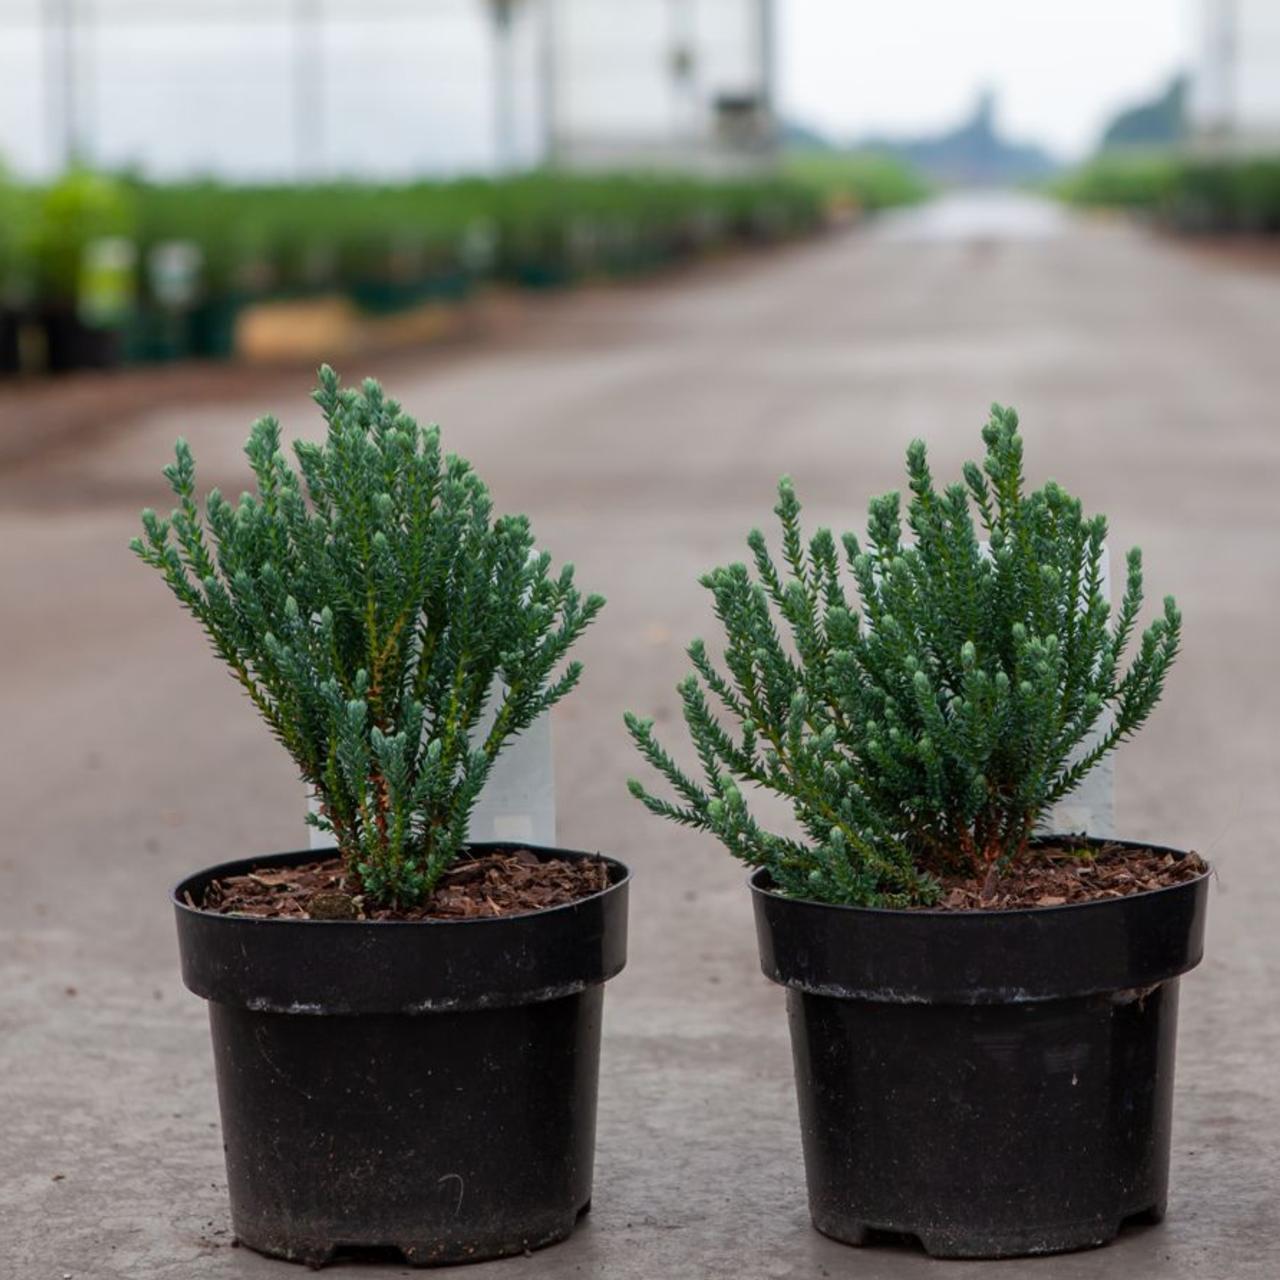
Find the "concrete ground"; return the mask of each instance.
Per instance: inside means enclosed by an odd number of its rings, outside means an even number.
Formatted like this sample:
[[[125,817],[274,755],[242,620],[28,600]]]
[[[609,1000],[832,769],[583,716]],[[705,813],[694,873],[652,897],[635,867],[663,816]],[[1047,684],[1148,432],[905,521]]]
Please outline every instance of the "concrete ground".
[[[1062,224],[1050,212],[963,201],[857,233],[635,291],[593,293],[548,307],[541,322],[491,347],[395,364],[392,391],[478,465],[502,507],[528,510],[541,541],[611,603],[582,648],[588,676],[555,721],[562,843],[611,851],[635,866],[631,964],[609,988],[594,1212],[570,1242],[532,1257],[474,1267],[467,1278],[853,1277],[946,1280],[975,1273],[975,1264],[935,1263],[906,1248],[847,1249],[814,1233],[807,1218],[782,995],[759,975],[743,874],[717,846],[652,820],[623,791],[636,766],[620,723],[624,706],[654,713],[672,731],[685,641],[714,627],[697,573],[741,553],[745,532],[769,517],[776,477],[791,472],[812,519],[859,527],[869,495],[900,485],[902,449],[916,433],[928,437],[941,475],[977,452],[985,405],[997,398],[1023,411],[1031,472],[1055,477],[1111,516],[1114,542],[1144,546],[1152,595],[1174,590],[1187,614],[1187,647],[1153,723],[1118,761],[1118,814],[1124,833],[1198,849],[1217,864],[1207,962],[1184,982],[1171,1210],[1164,1226],[1131,1230],[1105,1251],[993,1267],[1003,1280],[1108,1276],[1248,1280],[1280,1276],[1280,1209],[1277,1205],[1280,928],[1275,652],[1280,602],[1280,276],[1260,277],[1118,228]],[[166,890],[179,874],[224,858],[299,846],[303,803],[289,765],[164,591],[124,550],[140,505],[165,502],[157,474],[177,433],[190,437],[206,483],[241,486],[240,444],[255,413],[277,408],[289,432],[316,430],[303,378],[283,378],[269,394],[144,413],[74,448],[34,457],[0,478],[0,581],[3,585],[0,901],[0,1276],[5,1280],[184,1280],[291,1275],[231,1243],[204,1010],[179,984]]]

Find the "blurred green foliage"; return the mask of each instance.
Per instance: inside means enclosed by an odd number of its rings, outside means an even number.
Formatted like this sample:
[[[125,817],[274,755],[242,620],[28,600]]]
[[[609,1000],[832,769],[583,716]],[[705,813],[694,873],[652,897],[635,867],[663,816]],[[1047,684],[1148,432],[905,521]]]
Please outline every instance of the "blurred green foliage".
[[[1168,150],[1105,153],[1058,181],[1052,188],[1062,199],[1084,206],[1120,208],[1141,212],[1178,231],[1194,233],[1241,234],[1280,234],[1280,155],[1239,158],[1188,157]]]
[[[813,187],[784,175],[709,181],[684,176],[617,174],[594,176],[532,174],[501,180],[472,179],[392,185],[340,182],[301,186],[239,186],[210,181],[160,184],[76,172],[44,189],[6,192],[31,207],[30,228],[11,255],[24,255],[40,296],[60,295],[73,287],[86,241],[119,234],[134,240],[144,263],[154,246],[179,239],[199,249],[201,296],[265,295],[348,288],[367,291],[374,302],[379,286],[458,286],[460,280],[499,278],[532,284],[564,282],[588,274],[623,274],[651,268],[731,241],[783,239],[813,229],[821,219],[821,202]]]
[[[117,236],[132,246],[121,352],[131,359],[166,359],[185,353],[224,356],[232,352],[237,312],[253,301],[343,292],[368,312],[393,312],[433,298],[458,299],[479,283],[501,281],[529,288],[559,287],[584,278],[626,278],[729,247],[782,241],[815,231],[841,206],[871,209],[919,198],[924,188],[894,160],[870,156],[800,156],[775,172],[712,179],[671,173],[574,174],[546,171],[496,179],[473,178],[392,184],[344,181],[305,185],[234,185],[211,180],[165,183],[76,171],[45,187],[25,187],[0,177],[0,306],[11,315],[79,304],[97,242]]]
[[[28,274],[34,292],[42,302],[62,304],[75,302],[83,270],[86,248],[95,241],[110,237],[132,237],[136,226],[135,194],[126,183],[85,170],[75,170],[35,194],[20,245],[26,261],[18,268]]]
[[[1168,213],[1171,222],[1180,230],[1255,234],[1280,234],[1280,156],[1252,158],[1229,162],[1199,161],[1182,165],[1169,200]]]
[[[930,189],[923,177],[911,167],[893,156],[873,151],[842,152],[833,150],[801,149],[788,155],[784,167],[787,176],[818,194],[829,209],[873,212],[885,208],[919,202],[928,196]]]
[[[1071,203],[1084,206],[1118,208],[1140,211],[1153,211],[1164,205],[1174,185],[1180,162],[1173,152],[1133,150],[1105,152],[1053,181],[1049,188],[1054,194]]]
[[[25,244],[28,234],[32,201],[31,195],[12,180],[4,167],[0,164],[0,305],[17,302],[24,292],[23,271],[26,264]]]

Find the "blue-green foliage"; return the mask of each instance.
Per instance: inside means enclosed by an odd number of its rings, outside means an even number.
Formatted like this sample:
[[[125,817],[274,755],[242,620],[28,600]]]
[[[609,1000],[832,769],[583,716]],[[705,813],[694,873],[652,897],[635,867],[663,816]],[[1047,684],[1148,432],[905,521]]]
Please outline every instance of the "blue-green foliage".
[[[340,388],[336,373],[325,366],[315,396],[329,427],[324,444],[295,442],[296,471],[280,448],[280,425],[268,416],[254,425],[246,450],[258,487],[234,505],[212,490],[202,516],[195,498],[194,461],[183,440],[165,474],[179,502],[168,521],[143,511],[144,534],[131,548],[162,575],[180,602],[192,612],[320,802],[314,824],[333,833],[350,871],[372,899],[405,905],[423,899],[466,845],[470,813],[503,746],[576,685],[581,664],[560,662],[603,605],[600,596],[579,597],[571,565],[552,575],[549,555],[537,552],[524,516],[493,517],[489,492],[464,459],[441,455],[438,429],[421,428],[370,380],[360,392]],[[489,698],[498,698],[493,726],[483,735],[477,729]]]
[[[1101,587],[1105,518],[1083,516],[1080,502],[1053,483],[1026,494],[1016,413],[993,405],[983,466],[966,464],[963,482],[936,489],[920,440],[909,446],[906,542],[898,493],[872,500],[865,543],[846,533],[842,551],[861,598],[860,611],[848,602],[836,540],[823,528],[806,544],[799,526],[800,507],[788,479],[779,486],[783,566],[779,568],[758,529],[748,537],[755,573],[738,563],[704,576],[725,634],[724,675],[698,640],[687,651],[696,671],[678,686],[687,725],[707,781],[701,785],[680,768],[654,737],[652,721],[627,714],[627,726],[641,753],[672,785],[676,801],[661,799],[632,779],[629,789],[654,813],[715,834],[735,857],[768,870],[777,887],[794,896],[855,905],[908,906],[935,901],[942,873],[987,875],[1028,854],[1030,836],[1040,819],[1111,750],[1141,727],[1155,705],[1180,642],[1180,617],[1172,597],[1142,635],[1129,667],[1121,669],[1143,600],[1140,551],[1129,552],[1124,597],[1114,619]],[[773,791],[791,802],[803,839],[762,830],[745,807],[744,785]]]

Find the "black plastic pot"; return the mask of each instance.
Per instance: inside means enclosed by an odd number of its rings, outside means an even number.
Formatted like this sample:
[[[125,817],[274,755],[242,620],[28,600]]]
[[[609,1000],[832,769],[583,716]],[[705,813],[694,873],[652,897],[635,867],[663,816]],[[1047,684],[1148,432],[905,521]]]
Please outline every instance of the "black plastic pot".
[[[236,325],[240,313],[251,300],[248,296],[236,293],[225,293],[199,302],[188,312],[187,323],[188,344],[192,355],[205,358],[228,359],[236,354]]]
[[[1160,1220],[1166,1203],[1179,976],[1202,959],[1208,873],[1184,884],[1122,898],[1057,907],[995,912],[892,911],[831,906],[789,899],[771,891],[765,871],[751,876],[762,969],[786,988],[810,1207],[818,1231],[860,1245],[882,1233],[915,1237],[933,1257],[985,1258],[1057,1252],[1104,1244],[1130,1219]]]
[[[57,375],[83,369],[108,369],[119,364],[123,346],[120,331],[114,328],[95,327],[85,324],[71,306],[50,305],[43,310],[40,317],[45,336],[47,371]]]
[[[209,1003],[233,1224],[238,1239],[258,1251],[318,1266],[344,1251],[394,1249],[415,1266],[470,1261],[531,1250],[566,1237],[590,1204],[603,984],[625,964],[628,869],[608,859],[612,885],[599,894],[562,907],[493,919],[404,923],[236,918],[194,910],[210,880],[268,865],[293,865],[316,857],[303,852],[224,864],[186,879],[173,890],[184,983]],[[558,850],[533,850],[561,858],[595,856]]]
[[[470,291],[472,282],[464,272],[440,270],[432,273],[405,280],[380,279],[375,277],[359,277],[351,283],[348,292],[354,303],[365,313],[377,315],[392,314],[419,306],[429,301],[462,301]]]
[[[15,374],[21,370],[20,336],[21,316],[17,311],[0,305],[0,375]]]

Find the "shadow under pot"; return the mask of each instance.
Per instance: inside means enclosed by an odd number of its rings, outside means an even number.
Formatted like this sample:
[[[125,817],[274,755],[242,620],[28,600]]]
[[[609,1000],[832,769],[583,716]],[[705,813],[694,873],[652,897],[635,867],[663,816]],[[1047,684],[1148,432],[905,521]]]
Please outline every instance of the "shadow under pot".
[[[625,965],[629,870],[608,858],[609,888],[576,902],[527,914],[483,919],[395,922],[263,919],[221,915],[193,908],[212,881],[259,867],[299,865],[318,856],[307,851],[223,864],[186,879],[173,890],[184,983],[209,1003],[233,1227],[240,1241],[259,1252],[319,1266],[346,1252],[397,1251],[412,1265],[459,1263],[533,1250],[567,1237],[591,1202],[603,984]],[[534,848],[538,856],[572,859],[596,855]],[[505,846],[475,844],[477,855]]]
[[[1159,1221],[1166,1207],[1179,976],[1202,959],[1208,872],[1181,884],[1124,897],[1047,908],[963,912],[880,910],[827,905],[781,897],[762,870],[750,877],[764,975],[786,988],[811,1217],[818,1231],[851,1245],[912,1236],[934,1257],[989,1258],[1060,1252],[1107,1243],[1127,1220]]]

